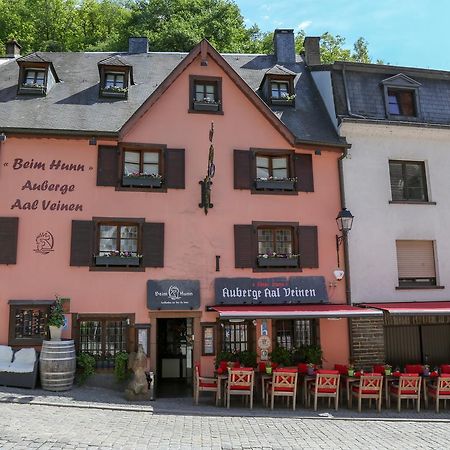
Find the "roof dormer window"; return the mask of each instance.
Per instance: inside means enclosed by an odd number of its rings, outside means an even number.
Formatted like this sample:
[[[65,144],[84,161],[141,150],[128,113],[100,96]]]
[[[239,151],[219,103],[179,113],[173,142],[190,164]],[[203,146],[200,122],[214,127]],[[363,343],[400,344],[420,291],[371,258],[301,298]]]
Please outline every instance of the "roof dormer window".
[[[261,87],[262,91],[267,99],[267,103],[270,105],[287,106],[291,106],[295,105],[295,90],[294,81],[296,74],[283,66],[277,64],[266,72]]]
[[[32,54],[18,59],[17,62],[19,66],[19,73],[18,94],[39,95],[46,95],[54,85],[60,81],[57,75],[52,63],[37,53]]]
[[[386,112],[387,118],[397,120],[416,120],[420,118],[419,91],[420,83],[403,74],[398,74],[381,81],[381,85],[383,86]]]
[[[127,98],[128,94],[129,86],[133,84],[132,67],[127,64],[115,55],[99,62],[98,64],[100,76],[100,96],[105,97]]]

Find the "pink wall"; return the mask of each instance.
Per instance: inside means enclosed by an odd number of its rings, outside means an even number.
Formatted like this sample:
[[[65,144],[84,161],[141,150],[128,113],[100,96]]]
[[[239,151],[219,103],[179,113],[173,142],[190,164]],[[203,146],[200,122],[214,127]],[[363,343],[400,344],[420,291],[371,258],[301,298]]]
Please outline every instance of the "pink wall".
[[[297,196],[253,195],[248,191],[233,190],[233,149],[247,149],[251,147],[292,149],[286,141],[213,61],[203,68],[197,59],[169,88],[160,100],[122,138],[123,142],[163,144],[171,148],[184,148],[186,152],[186,189],[157,193],[116,191],[112,187],[96,187],[97,147],[89,146],[87,139],[21,138],[8,137],[0,151],[0,215],[20,217],[17,265],[0,267],[0,343],[7,343],[9,309],[7,303],[8,299],[52,299],[55,294],[71,298],[71,313],[136,312],[136,322],[147,322],[146,283],[147,279],[200,279],[202,307],[214,304],[213,284],[215,277],[271,277],[272,273],[254,273],[249,269],[234,269],[234,224],[249,224],[253,221],[298,221],[302,225],[318,225],[320,269],[305,269],[301,275],[323,275],[327,282],[334,281],[332,272],[336,267],[335,235],[337,231],[334,219],[340,208],[337,162],[339,152],[325,151],[319,156],[313,155],[315,193],[301,193]],[[165,223],[165,267],[138,272],[90,272],[87,267],[69,267],[71,219],[90,219],[94,216],[133,217]],[[223,115],[188,114],[189,74],[223,76]],[[211,120],[216,128],[214,138],[216,171],[212,193],[213,208],[206,217],[198,206],[200,195],[199,181],[205,176],[209,144],[208,134]],[[322,336],[324,347],[338,351],[344,360],[345,352],[336,346],[336,340],[347,349],[347,334],[340,322],[325,324],[334,337]],[[28,179],[32,183],[44,182],[74,185],[74,190],[65,194],[22,189]],[[34,252],[36,235],[49,230],[55,238],[54,251],[46,256]],[[44,211],[41,204],[45,200],[82,204],[82,211]],[[13,169],[14,158],[44,162],[47,170]],[[84,171],[74,172],[49,169],[53,159],[84,165]],[[330,302],[345,303],[344,281],[329,289]],[[10,209],[17,198],[23,203],[38,200],[38,210]],[[221,272],[215,272],[215,255],[221,255]],[[215,320],[216,314],[205,312],[203,321]]]

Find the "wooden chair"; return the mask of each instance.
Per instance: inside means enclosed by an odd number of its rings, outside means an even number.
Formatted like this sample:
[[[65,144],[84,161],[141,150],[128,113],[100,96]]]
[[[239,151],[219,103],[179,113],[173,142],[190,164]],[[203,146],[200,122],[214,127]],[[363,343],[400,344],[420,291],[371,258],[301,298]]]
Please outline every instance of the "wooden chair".
[[[218,405],[220,400],[220,390],[219,383],[217,378],[209,377],[202,377],[200,374],[200,364],[196,363],[195,365],[194,380],[194,396],[195,404],[198,405],[199,395],[200,392],[214,392],[216,397],[216,405]]]
[[[450,399],[450,374],[441,374],[441,376],[437,379],[436,384],[429,384],[427,388],[427,392],[428,396],[435,399],[436,408],[436,412],[439,413],[439,401],[444,399],[444,406],[446,406],[447,399]]]
[[[314,410],[317,411],[317,401],[319,397],[327,397],[330,401],[333,397],[335,400],[335,410],[338,410],[339,392],[340,379],[340,375],[337,370],[318,370],[316,376],[316,380],[310,387],[308,399],[308,406],[310,405],[310,401],[312,396],[314,396]]]
[[[248,396],[250,399],[250,409],[254,408],[253,407],[253,401],[254,379],[254,372],[253,368],[234,368],[229,370],[227,385],[227,408],[231,407],[230,406],[230,396],[235,395]]]
[[[420,405],[421,383],[421,378],[418,373],[404,373],[400,375],[398,384],[394,382],[390,387],[390,393],[389,400],[391,396],[397,398],[397,408],[400,413],[401,410],[401,400],[405,399],[409,400],[410,399],[417,402],[417,412],[420,412]]]
[[[361,407],[362,399],[368,399],[370,400],[375,399],[377,402],[377,408],[379,412],[381,411],[383,379],[383,375],[375,373],[370,373],[361,375],[359,385],[354,385],[351,387],[350,408],[352,403],[352,398],[355,397],[358,399],[358,412],[361,412]]]
[[[274,400],[275,396],[286,397],[287,399],[287,405],[289,408],[289,400],[292,396],[293,402],[293,410],[295,410],[296,403],[298,371],[297,368],[291,369],[285,369],[281,368],[275,370],[272,375],[272,381],[267,384],[267,392],[265,397],[266,401],[266,406],[268,406],[269,396],[271,400],[271,409],[274,409]]]

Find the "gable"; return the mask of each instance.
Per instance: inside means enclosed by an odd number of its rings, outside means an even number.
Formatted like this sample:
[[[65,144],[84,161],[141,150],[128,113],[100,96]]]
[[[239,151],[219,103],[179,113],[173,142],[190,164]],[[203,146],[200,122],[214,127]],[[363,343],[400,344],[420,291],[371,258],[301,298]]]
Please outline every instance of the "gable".
[[[401,73],[400,73],[396,75],[385,79],[381,81],[381,84],[391,87],[412,88],[416,88],[420,86],[421,86],[421,84],[413,79]]]

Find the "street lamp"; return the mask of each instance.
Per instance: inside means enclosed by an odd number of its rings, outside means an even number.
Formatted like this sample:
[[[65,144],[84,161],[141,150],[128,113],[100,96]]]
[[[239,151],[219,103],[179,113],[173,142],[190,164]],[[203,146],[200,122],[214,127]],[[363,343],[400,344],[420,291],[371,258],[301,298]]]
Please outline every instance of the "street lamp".
[[[345,207],[337,214],[336,221],[339,231],[343,233],[340,235],[336,235],[336,245],[337,257],[338,269],[340,266],[339,251],[339,247],[343,241],[347,238],[347,233],[351,230],[353,222],[354,216]]]

